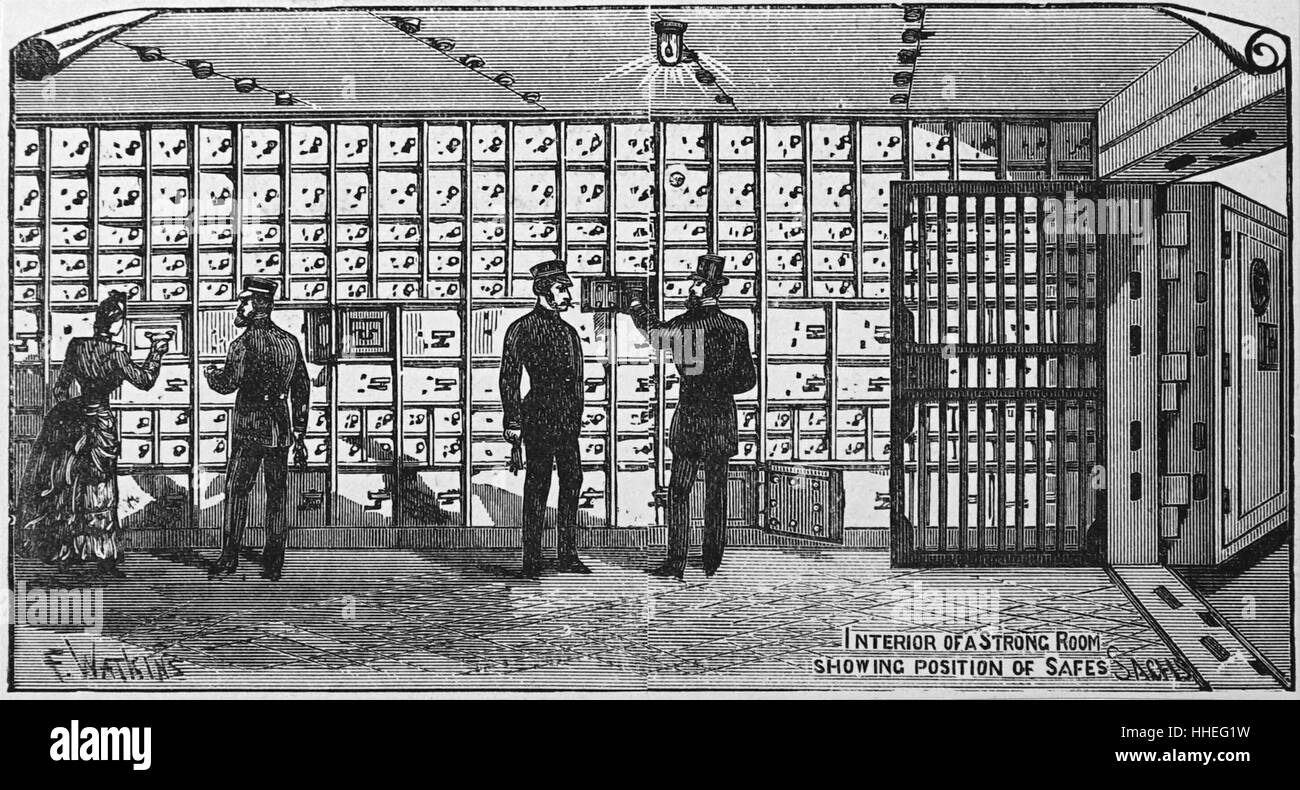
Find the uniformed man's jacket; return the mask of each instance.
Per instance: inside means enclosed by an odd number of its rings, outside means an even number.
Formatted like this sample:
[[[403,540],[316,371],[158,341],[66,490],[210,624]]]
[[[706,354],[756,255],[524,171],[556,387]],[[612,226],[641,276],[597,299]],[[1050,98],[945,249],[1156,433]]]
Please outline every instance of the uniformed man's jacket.
[[[679,398],[670,429],[669,446],[674,454],[689,456],[735,456],[737,449],[737,423],[734,396],[752,389],[756,383],[756,371],[750,348],[748,329],[742,321],[721,311],[715,303],[692,308],[667,321],[659,322],[643,304],[630,311],[635,324],[644,331],[656,330],[658,348],[672,351],[679,378]]]
[[[267,447],[286,447],[292,445],[292,431],[305,431],[308,413],[310,382],[300,346],[296,338],[272,322],[269,316],[254,316],[250,325],[231,344],[224,369],[207,378],[212,389],[221,394],[236,392],[233,431],[233,438],[256,442]]]
[[[575,438],[581,427],[584,395],[583,362],[581,342],[575,329],[560,317],[559,312],[539,306],[510,325],[505,336],[499,383],[504,415],[504,427],[519,430],[531,441],[561,441]],[[522,370],[528,372],[529,390],[525,397],[520,396]]]

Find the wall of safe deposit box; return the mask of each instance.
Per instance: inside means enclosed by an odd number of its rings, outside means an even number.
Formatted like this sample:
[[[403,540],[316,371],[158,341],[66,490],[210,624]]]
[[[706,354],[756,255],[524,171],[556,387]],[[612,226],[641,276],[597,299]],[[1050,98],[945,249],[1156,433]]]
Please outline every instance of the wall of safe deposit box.
[[[1093,173],[1092,122],[1086,121],[754,122],[714,123],[491,122],[159,124],[129,127],[66,125],[16,128],[13,208],[13,475],[25,460],[70,338],[90,334],[94,305],[112,289],[135,292],[126,340],[142,357],[149,333],[166,326],[179,333],[153,390],[119,392],[123,513],[132,525],[218,525],[231,398],[210,391],[197,369],[225,357],[240,277],[251,274],[280,278],[283,297],[276,321],[306,341],[310,313],[324,310],[342,355],[308,365],[315,384],[308,436],[311,470],[293,475],[289,514],[296,525],[466,524],[481,526],[517,524],[523,477],[507,472],[508,446],[502,441],[497,372],[504,329],[531,306],[529,266],[562,255],[576,278],[608,274],[653,276],[667,312],[678,309],[697,255],[715,250],[727,258],[726,309],[750,325],[761,372],[759,388],[739,398],[739,463],[780,461],[843,467],[848,526],[886,525],[889,428],[889,183],[901,179],[1089,178]],[[666,482],[670,456],[662,440],[678,396],[675,371],[657,372],[630,321],[574,311],[567,314],[587,345],[582,518],[587,525],[645,526],[661,519],[651,493]],[[367,343],[353,342],[353,329],[366,329]]]

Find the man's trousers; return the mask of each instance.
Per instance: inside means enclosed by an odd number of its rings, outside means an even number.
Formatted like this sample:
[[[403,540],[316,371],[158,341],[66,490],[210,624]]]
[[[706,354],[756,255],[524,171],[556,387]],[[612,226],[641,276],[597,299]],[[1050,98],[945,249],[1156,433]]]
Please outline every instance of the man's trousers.
[[[558,473],[559,483],[557,517],[557,555],[560,562],[577,558],[577,520],[578,500],[582,479],[581,460],[577,435],[555,441],[530,439],[526,433],[523,438],[526,456],[523,505],[523,558],[525,566],[540,564],[542,535],[553,467]]]
[[[699,472],[703,468],[705,480],[703,560],[704,569],[711,573],[720,566],[725,546],[725,532],[727,508],[727,475],[730,458],[726,456],[692,456],[673,454],[668,501],[668,564],[679,570],[685,567],[689,544],[690,522],[690,495]]]
[[[287,473],[289,447],[269,447],[252,440],[236,438],[233,443],[227,465],[226,494],[227,528],[225,538],[227,543],[239,544],[245,525],[248,508],[248,497],[254,486],[259,468],[263,468],[266,494],[266,538],[268,542],[287,536],[286,505]]]

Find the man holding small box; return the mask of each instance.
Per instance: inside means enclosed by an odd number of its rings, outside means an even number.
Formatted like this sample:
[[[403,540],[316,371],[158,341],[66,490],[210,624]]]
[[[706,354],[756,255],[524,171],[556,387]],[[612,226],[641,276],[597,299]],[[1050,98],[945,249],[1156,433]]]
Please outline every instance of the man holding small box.
[[[723,273],[724,258],[713,255],[702,255],[692,276],[686,311],[667,321],[659,321],[639,299],[632,300],[628,311],[637,327],[653,339],[652,347],[671,349],[681,384],[668,442],[673,455],[668,497],[668,558],[650,573],[682,580],[689,543],[689,496],[701,468],[704,472],[705,496],[703,563],[706,575],[712,576],[721,564],[725,542],[727,475],[729,460],[736,454],[738,439],[734,396],[752,389],[758,381],[745,323],[719,309],[719,298],[728,279]]]

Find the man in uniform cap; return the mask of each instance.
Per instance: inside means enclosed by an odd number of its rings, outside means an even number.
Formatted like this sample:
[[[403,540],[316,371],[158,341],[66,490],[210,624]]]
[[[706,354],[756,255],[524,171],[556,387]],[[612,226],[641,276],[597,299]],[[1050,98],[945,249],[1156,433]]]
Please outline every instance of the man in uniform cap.
[[[724,258],[714,255],[702,255],[692,276],[685,313],[661,323],[639,299],[632,302],[628,311],[641,332],[656,334],[652,347],[671,349],[680,380],[679,400],[672,421],[668,443],[673,455],[668,497],[669,546],[667,560],[650,572],[656,575],[682,579],[689,545],[689,495],[702,468],[705,477],[703,566],[707,575],[712,576],[721,564],[725,540],[727,477],[729,459],[736,454],[738,437],[734,396],[752,389],[756,383],[756,373],[745,323],[719,310],[718,299],[728,279],[723,273]]]
[[[221,394],[237,393],[233,417],[233,435],[227,463],[226,525],[222,553],[213,571],[227,575],[236,571],[249,498],[260,466],[263,470],[266,493],[266,538],[262,557],[264,577],[278,581],[282,572],[287,528],[285,506],[289,447],[301,444],[307,421],[310,383],[301,347],[295,337],[275,324],[271,318],[278,281],[252,275],[244,278],[234,323],[245,331],[230,344],[225,366],[209,365],[203,371],[212,390]]]
[[[541,569],[541,537],[553,466],[559,474],[557,557],[560,572],[590,573],[577,554],[577,514],[582,475],[579,439],[584,400],[583,351],[577,331],[559,316],[572,306],[572,282],[561,259],[532,266],[533,294],[538,298],[534,309],[511,324],[505,335],[499,383],[503,410],[505,439],[515,445],[522,439],[525,450],[525,474],[523,504],[523,576],[536,579]],[[521,371],[528,372],[529,389],[525,397],[520,395]]]

